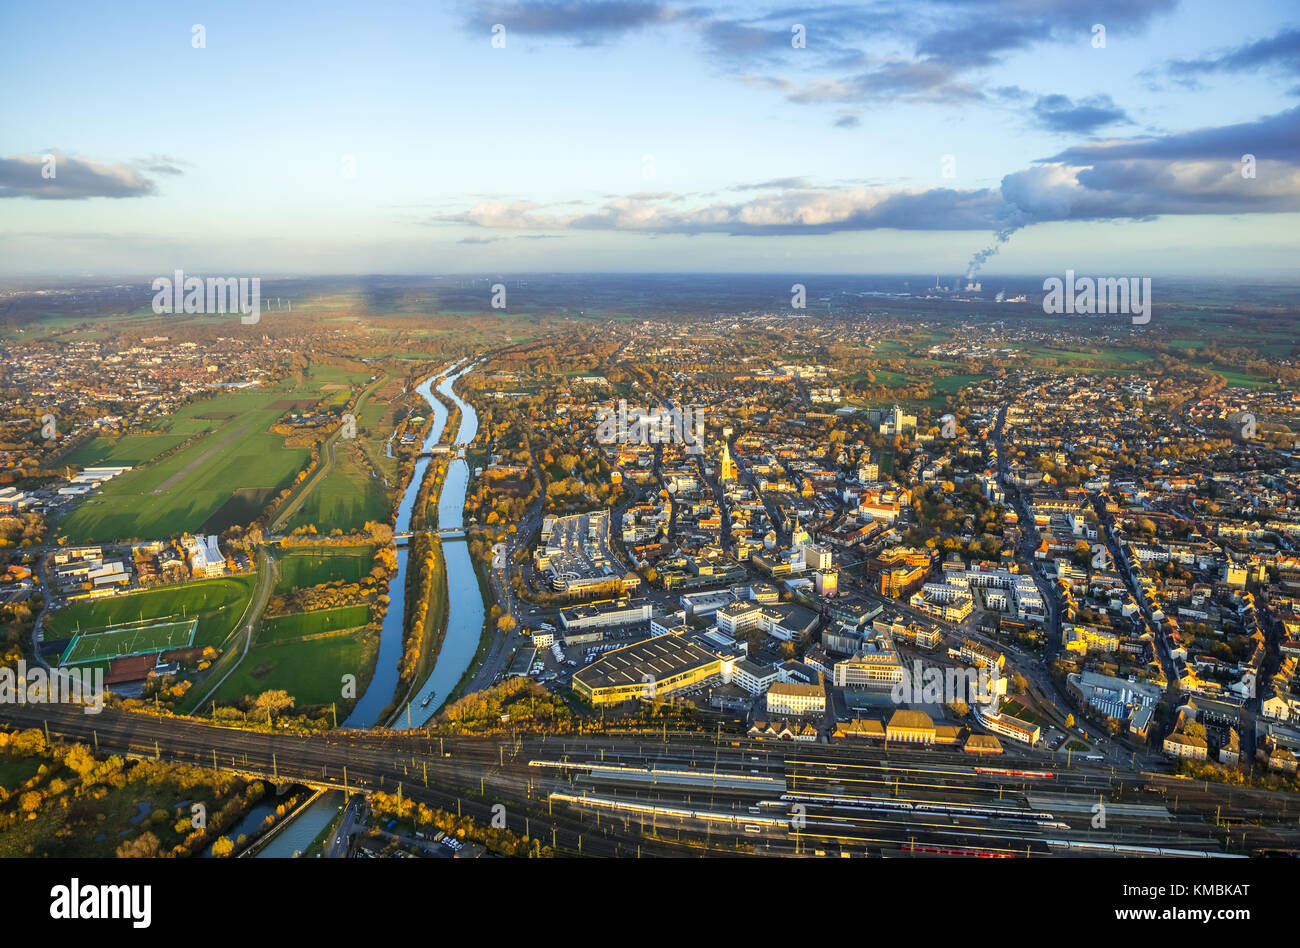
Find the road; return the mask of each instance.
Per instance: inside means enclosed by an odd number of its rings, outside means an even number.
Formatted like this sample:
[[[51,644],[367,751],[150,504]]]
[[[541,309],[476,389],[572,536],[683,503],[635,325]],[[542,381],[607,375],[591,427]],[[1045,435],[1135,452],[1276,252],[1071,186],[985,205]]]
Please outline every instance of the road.
[[[350,852],[352,836],[363,828],[362,824],[368,808],[364,795],[357,794],[350,798],[344,809],[339,825],[332,836],[326,840],[323,850],[323,858],[346,858]]]
[[[208,687],[202,698],[193,706],[193,710],[198,711],[206,704],[231,674],[237,669],[249,652],[254,638],[254,630],[278,581],[279,573],[278,561],[269,551],[269,547],[263,547],[257,554],[259,560],[258,585],[240,621],[243,625],[243,647],[238,658],[215,683]]]

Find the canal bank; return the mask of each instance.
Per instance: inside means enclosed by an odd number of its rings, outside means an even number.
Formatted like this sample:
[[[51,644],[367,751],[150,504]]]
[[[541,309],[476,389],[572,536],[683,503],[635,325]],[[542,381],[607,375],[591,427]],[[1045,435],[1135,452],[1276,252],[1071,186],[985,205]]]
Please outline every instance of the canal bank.
[[[362,729],[376,726],[384,710],[393,702],[399,678],[399,665],[403,649],[407,570],[409,551],[400,545],[396,551],[397,570],[388,583],[389,604],[382,622],[378,655],[373,674],[364,693],[342,726]],[[437,382],[447,378],[456,367],[450,366],[416,385],[416,390],[430,407],[434,420],[422,444],[422,451],[427,452],[440,442],[449,412],[443,402],[432,395],[432,387]],[[399,505],[394,525],[394,533],[409,532],[412,512],[432,458],[425,456],[417,460]]]
[[[399,728],[420,727],[435,715],[468,668],[477,651],[485,617],[483,596],[464,537],[441,541],[447,577],[448,622],[434,667],[408,704],[398,708]],[[422,445],[426,452],[439,443],[450,412],[432,392],[433,386],[460,410],[460,424],[452,445],[451,459],[438,504],[438,527],[464,527],[463,513],[470,472],[466,460],[456,456],[459,447],[473,441],[478,432],[478,413],[452,390],[455,381],[472,367],[450,366],[415,387],[434,412],[434,421]],[[403,647],[408,550],[397,548],[398,570],[389,582],[389,605],[382,627],[379,657],[367,691],[342,726],[365,729],[377,725],[379,716],[394,699]],[[317,797],[257,853],[257,857],[284,858],[303,852],[339,812],[346,798],[335,790]],[[393,532],[409,532],[412,512],[431,459],[422,457],[416,464],[399,506]]]
[[[434,667],[405,708],[401,709],[395,727],[403,729],[423,726],[438,712],[469,666],[478,649],[485,617],[483,598],[465,538],[443,539],[441,546],[446,572],[448,612],[447,623]],[[438,503],[438,527],[443,528],[464,528],[463,512],[470,475],[467,459],[457,456],[461,447],[473,441],[478,431],[477,412],[453,390],[455,380],[470,370],[470,366],[453,375],[445,376],[437,390],[460,410],[460,425],[452,444],[452,455]]]

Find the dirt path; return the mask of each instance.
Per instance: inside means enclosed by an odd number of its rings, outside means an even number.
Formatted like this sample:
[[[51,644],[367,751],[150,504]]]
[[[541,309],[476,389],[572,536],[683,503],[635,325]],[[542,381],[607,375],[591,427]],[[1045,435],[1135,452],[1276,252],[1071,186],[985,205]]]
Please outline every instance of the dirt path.
[[[280,531],[302,508],[307,500],[328,475],[336,463],[336,447],[341,435],[341,428],[327,436],[323,444],[320,460],[317,469],[281,509],[269,526],[269,532],[275,533]],[[389,378],[381,375],[360,394],[352,414],[359,416],[368,400]]]

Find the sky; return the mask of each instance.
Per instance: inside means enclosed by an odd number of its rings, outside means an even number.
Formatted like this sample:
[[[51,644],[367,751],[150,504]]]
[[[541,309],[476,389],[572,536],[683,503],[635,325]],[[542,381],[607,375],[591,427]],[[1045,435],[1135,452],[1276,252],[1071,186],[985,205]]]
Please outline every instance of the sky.
[[[219,275],[583,272],[967,273],[975,262],[980,272],[1300,278],[1300,8],[1267,0],[1218,3],[1189,0],[893,0],[864,4],[657,3],[652,0],[448,3],[121,2],[0,3],[0,276]]]

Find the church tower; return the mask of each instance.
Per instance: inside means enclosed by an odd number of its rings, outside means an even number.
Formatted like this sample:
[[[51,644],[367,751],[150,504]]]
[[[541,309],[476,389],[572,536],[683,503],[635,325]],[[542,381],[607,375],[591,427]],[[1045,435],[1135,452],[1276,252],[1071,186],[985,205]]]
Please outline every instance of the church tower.
[[[720,464],[719,479],[720,483],[725,483],[732,482],[737,480],[737,471],[736,466],[730,455],[728,444],[724,441]]]

